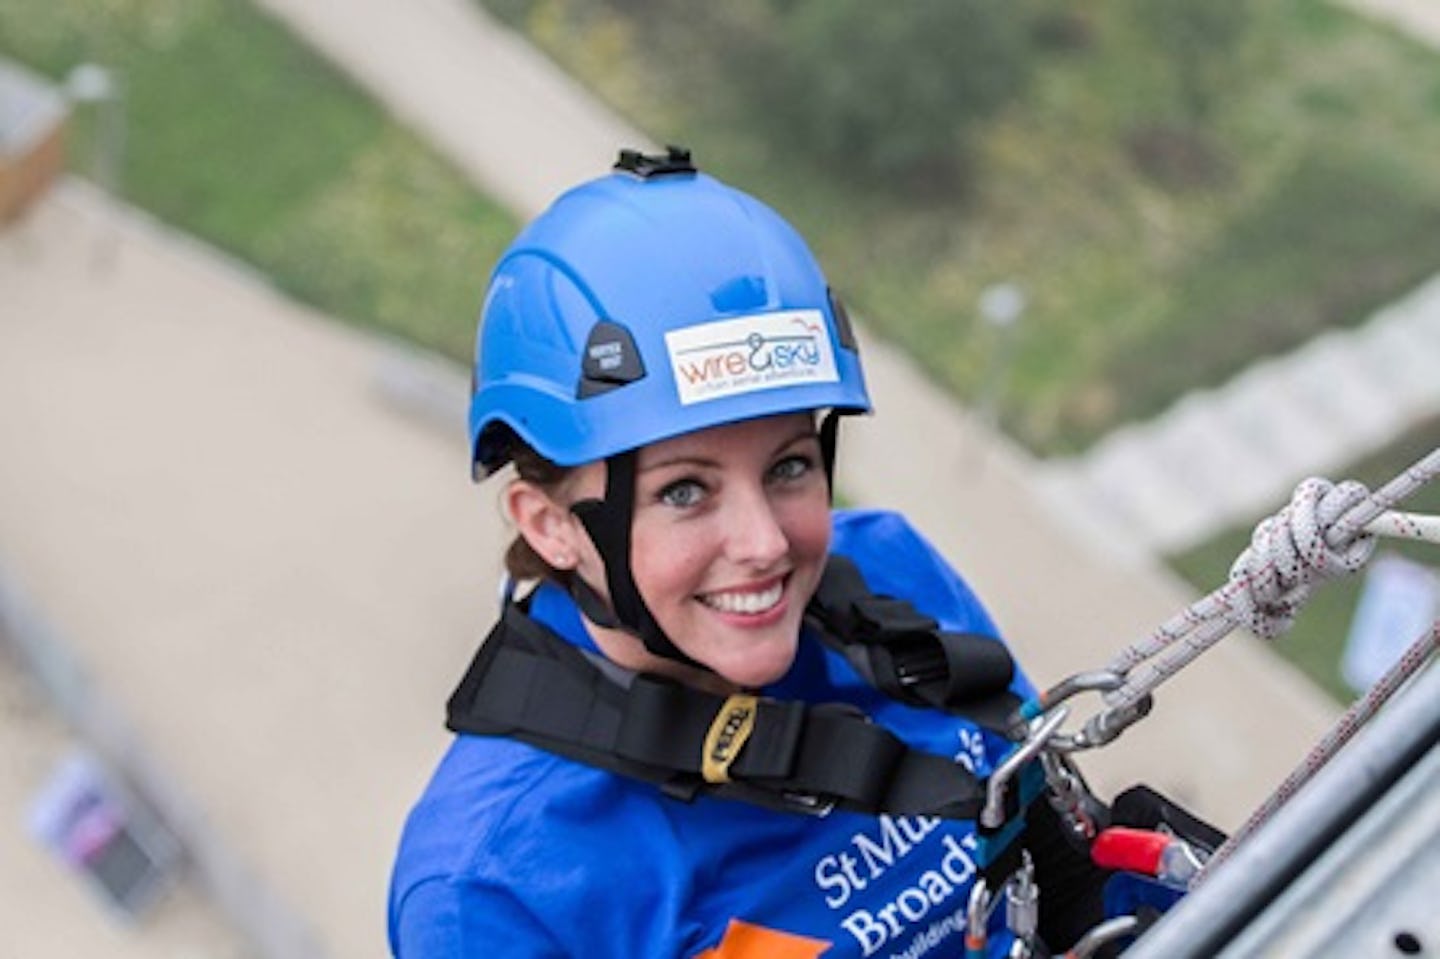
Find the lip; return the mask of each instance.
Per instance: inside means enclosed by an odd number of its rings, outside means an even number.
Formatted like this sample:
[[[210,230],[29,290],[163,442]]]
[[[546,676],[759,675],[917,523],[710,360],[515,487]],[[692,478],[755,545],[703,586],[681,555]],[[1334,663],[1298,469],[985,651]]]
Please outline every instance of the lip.
[[[727,624],[743,628],[760,628],[772,625],[782,620],[787,612],[790,602],[790,573],[785,575],[742,586],[707,591],[708,594],[745,592],[750,593],[763,592],[774,587],[778,583],[781,587],[781,596],[774,606],[760,613],[755,614],[723,611],[709,605],[697,596],[696,602],[708,612]]]

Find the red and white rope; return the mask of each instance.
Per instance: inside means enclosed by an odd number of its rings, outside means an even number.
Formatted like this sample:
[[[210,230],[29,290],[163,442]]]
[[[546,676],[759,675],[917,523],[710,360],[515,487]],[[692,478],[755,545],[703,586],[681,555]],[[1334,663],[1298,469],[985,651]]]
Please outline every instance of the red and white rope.
[[[1356,482],[1333,484],[1321,479],[1307,479],[1298,486],[1290,504],[1258,526],[1250,546],[1235,563],[1228,583],[1177,613],[1146,638],[1125,649],[1105,667],[1126,681],[1103,698],[1114,711],[1131,707],[1237,627],[1244,626],[1267,638],[1287,631],[1296,612],[1319,581],[1360,569],[1373,553],[1375,535],[1391,535],[1440,542],[1440,518],[1393,512],[1391,508],[1440,475],[1440,451],[1438,447],[1373,494]]]
[[[1371,688],[1364,697],[1354,703],[1287,778],[1206,863],[1201,877],[1207,874],[1298,792],[1379,710],[1390,697],[1432,656],[1440,649],[1440,621],[1411,645],[1401,657]]]

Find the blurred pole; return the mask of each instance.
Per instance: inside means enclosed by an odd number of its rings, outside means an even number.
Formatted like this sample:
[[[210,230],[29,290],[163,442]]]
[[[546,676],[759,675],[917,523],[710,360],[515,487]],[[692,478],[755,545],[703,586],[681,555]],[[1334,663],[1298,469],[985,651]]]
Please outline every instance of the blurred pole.
[[[79,106],[91,108],[94,115],[94,140],[91,159],[91,176],[94,183],[115,198],[120,197],[122,190],[121,176],[125,146],[125,113],[122,88],[118,78],[112,71],[98,64],[86,62],[74,67],[67,77],[65,87],[70,100]],[[93,262],[96,267],[105,267],[112,263],[117,249],[118,237],[112,230],[97,235]]]
[[[999,412],[1012,361],[1017,327],[1027,304],[1024,289],[1012,282],[991,284],[982,290],[978,303],[979,315],[984,328],[982,334],[986,343],[987,358],[976,410],[976,417],[983,430],[993,433],[999,430]],[[983,438],[974,445],[973,458],[977,468],[983,466],[982,451],[987,441]]]

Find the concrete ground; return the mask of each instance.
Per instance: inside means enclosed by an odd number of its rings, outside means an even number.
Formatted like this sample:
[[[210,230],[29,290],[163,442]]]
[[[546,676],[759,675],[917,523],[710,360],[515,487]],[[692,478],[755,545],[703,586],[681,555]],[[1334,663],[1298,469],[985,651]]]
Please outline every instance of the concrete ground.
[[[22,959],[64,959],[68,957],[105,957],[109,959],[244,959],[251,954],[239,933],[217,909],[194,878],[184,877],[139,925],[103,910],[87,886],[26,834],[24,826],[32,803],[60,760],[80,744],[39,689],[0,647],[0,931],[0,955]]]
[[[1345,477],[1344,470],[1440,412],[1440,277],[1435,277],[1384,308],[1357,329],[1327,332],[1288,354],[1257,363],[1223,385],[1192,393],[1153,420],[1123,426],[1074,459],[1044,463],[1042,483],[1060,510],[1087,509],[1124,534],[1132,551],[1174,554],[1273,511],[1288,500],[1299,476]]]
[[[230,263],[73,183],[0,238],[0,450],[0,568],[72,664],[59,672],[83,710],[103,696],[105,714],[80,717],[107,752],[141,773],[162,811],[193,846],[196,871],[220,905],[260,940],[266,956],[384,955],[384,902],[389,863],[405,811],[443,746],[442,703],[490,616],[501,533],[493,502],[470,484],[460,430],[445,435],[386,400],[380,375],[393,347],[291,304]],[[26,909],[16,921],[45,923],[46,912]]]
[[[1342,0],[1348,5],[1361,12],[1391,24],[1399,30],[1408,34],[1421,42],[1440,47],[1440,7],[1431,0]]]

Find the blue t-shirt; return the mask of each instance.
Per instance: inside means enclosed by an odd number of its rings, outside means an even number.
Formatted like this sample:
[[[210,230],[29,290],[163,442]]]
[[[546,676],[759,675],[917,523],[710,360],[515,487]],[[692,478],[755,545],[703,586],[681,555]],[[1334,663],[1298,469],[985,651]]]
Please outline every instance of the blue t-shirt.
[[[703,796],[688,803],[664,797],[657,788],[508,739],[458,735],[407,822],[392,880],[389,916],[390,947],[399,959],[456,959],[460,957],[762,957],[942,957],[963,955],[965,906],[977,867],[973,823],[919,816],[877,817],[839,811],[819,818]],[[872,592],[905,598],[948,629],[995,636],[994,624],[967,586],[901,516],[883,511],[842,511],[836,513],[833,551],[855,560]],[[779,699],[853,703],[914,747],[950,756],[984,777],[1010,745],[964,719],[902,705],[867,685],[842,658],[813,637],[803,637],[792,670],[763,693]],[[594,649],[573,604],[559,588],[541,587],[532,601],[531,614],[571,642]],[[1025,697],[1033,691],[1019,672],[1011,689]]]

